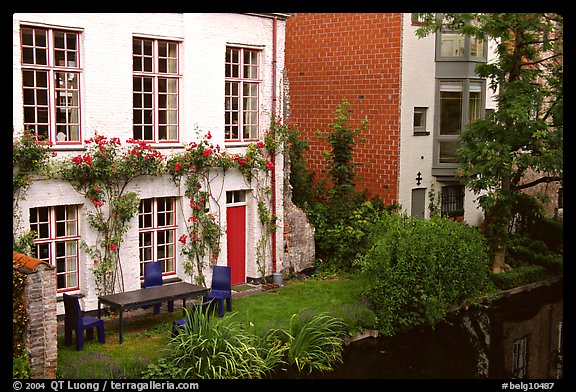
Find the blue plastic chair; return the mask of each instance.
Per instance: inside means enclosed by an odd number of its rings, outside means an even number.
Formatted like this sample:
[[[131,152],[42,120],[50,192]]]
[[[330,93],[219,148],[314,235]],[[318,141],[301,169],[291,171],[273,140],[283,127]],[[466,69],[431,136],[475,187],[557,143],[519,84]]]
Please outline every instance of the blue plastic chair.
[[[162,266],[161,262],[144,262],[144,288],[159,286],[163,285],[162,278]],[[168,311],[173,313],[174,307],[174,300],[168,302]],[[157,314],[160,312],[160,308],[161,304],[154,304],[154,313]]]
[[[72,332],[74,331],[76,339],[76,350],[82,350],[84,345],[84,331],[86,331],[86,340],[93,340],[94,334],[94,327],[96,327],[98,332],[98,340],[101,344],[105,343],[104,320],[91,316],[84,316],[80,306],[78,297],[64,293],[63,295],[65,311],[64,327],[65,329],[65,346],[71,345],[72,341]]]
[[[216,301],[218,310],[218,317],[222,318],[224,315],[224,300],[226,301],[227,309],[228,311],[232,311],[232,301],[231,278],[231,267],[227,266],[214,266],[212,278],[211,289],[208,293],[204,295],[204,302],[212,299]]]
[[[198,304],[194,304],[191,311],[185,319],[181,319],[173,321],[172,328],[172,337],[175,337],[179,332],[184,330],[187,325],[200,326],[201,324],[199,317],[200,313],[206,315],[206,319],[208,320],[214,309],[214,300],[209,300]]]

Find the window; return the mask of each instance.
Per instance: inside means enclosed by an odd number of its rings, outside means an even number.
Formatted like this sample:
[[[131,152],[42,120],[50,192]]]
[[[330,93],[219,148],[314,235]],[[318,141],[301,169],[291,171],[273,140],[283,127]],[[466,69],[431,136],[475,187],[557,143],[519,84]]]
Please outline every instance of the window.
[[[226,194],[226,201],[227,205],[236,204],[245,204],[246,200],[245,191],[239,190],[235,191],[227,191]]]
[[[427,108],[423,107],[414,107],[413,126],[413,133],[416,135],[427,135],[430,133],[426,129],[426,122]]]
[[[177,141],[179,137],[179,84],[180,80],[179,67],[179,46],[178,42],[147,39],[133,38],[133,135],[134,139],[152,142],[164,142]]]
[[[34,133],[39,139],[52,141],[57,144],[74,143],[81,143],[80,118],[80,85],[81,69],[79,63],[79,32],[22,26],[21,33],[23,95],[24,127]]]
[[[443,32],[441,35],[441,46],[440,53],[441,57],[460,57],[464,56],[465,52],[465,36],[458,33],[452,32]]]
[[[521,379],[527,377],[527,344],[527,337],[523,337],[514,341],[513,348],[513,377]]]
[[[449,61],[452,59],[469,61],[472,60],[486,60],[486,50],[487,46],[485,41],[477,37],[464,35],[452,30],[446,29],[439,31],[439,40],[437,50],[438,50],[440,59]],[[471,25],[476,25],[478,21],[471,21]],[[444,22],[448,22],[446,18]]]
[[[151,261],[160,261],[162,264],[162,269],[163,273],[175,273],[175,239],[176,231],[175,198],[171,197],[159,198],[142,199],[140,203],[139,212],[139,242],[140,264],[140,275],[143,279],[143,263]]]
[[[459,135],[462,127],[462,113],[463,107],[462,103],[463,97],[463,82],[440,82],[440,98],[439,115],[440,119],[439,126],[439,163],[457,163],[456,151],[459,146],[459,140],[457,136]]]
[[[460,146],[459,136],[462,131],[470,123],[483,115],[483,93],[484,89],[483,82],[467,80],[440,81],[439,86],[439,107],[437,141],[438,145],[437,162],[448,164],[457,164],[457,151]]]
[[[470,55],[473,57],[486,58],[484,41],[480,39],[471,36],[470,41]]]
[[[425,14],[417,13],[411,13],[411,24],[414,26],[420,26],[425,25],[426,21],[425,20]]]
[[[463,215],[464,207],[464,186],[460,185],[448,185],[443,187],[442,186],[441,199],[441,212],[442,216],[452,213],[456,212]]]
[[[78,208],[75,204],[65,206],[30,208],[30,229],[37,233],[37,237],[34,241],[33,256],[48,263],[56,268],[57,292],[73,290],[79,288],[78,269],[78,243],[79,239],[78,220]]]
[[[260,52],[256,50],[241,48],[234,48],[226,47],[225,64],[225,141],[243,141],[254,140],[258,138],[259,116],[260,62]]]

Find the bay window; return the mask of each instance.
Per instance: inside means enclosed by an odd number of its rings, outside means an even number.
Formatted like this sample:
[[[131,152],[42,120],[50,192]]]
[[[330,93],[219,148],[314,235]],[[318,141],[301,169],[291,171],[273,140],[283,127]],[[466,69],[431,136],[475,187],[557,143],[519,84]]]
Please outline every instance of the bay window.
[[[484,104],[483,100],[484,82],[465,79],[463,80],[443,80],[439,82],[438,128],[437,137],[437,151],[435,163],[456,165],[458,163],[457,158],[457,150],[460,146],[460,142],[459,137],[462,130],[466,128],[469,123],[481,117],[483,113],[482,109]]]

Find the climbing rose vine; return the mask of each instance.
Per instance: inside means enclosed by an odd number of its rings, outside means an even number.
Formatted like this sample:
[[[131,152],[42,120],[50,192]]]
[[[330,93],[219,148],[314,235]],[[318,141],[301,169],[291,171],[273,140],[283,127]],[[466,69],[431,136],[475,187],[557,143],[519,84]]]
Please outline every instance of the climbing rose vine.
[[[220,243],[223,231],[220,225],[220,214],[210,212],[209,203],[213,199],[210,184],[211,180],[210,173],[211,169],[221,169],[225,175],[226,171],[232,168],[239,169],[248,183],[259,173],[269,171],[272,165],[269,155],[265,153],[265,144],[261,141],[247,145],[245,154],[232,154],[211,143],[212,135],[208,132],[196,142],[192,142],[187,145],[183,153],[172,155],[167,161],[166,168],[172,179],[177,186],[181,186],[184,179],[184,196],[189,199],[191,214],[186,223],[187,232],[178,238],[182,246],[182,253],[187,259],[184,264],[185,271],[194,277],[197,283],[205,286],[205,279],[203,273],[206,260],[211,264],[216,264],[221,250]]]
[[[120,249],[124,236],[130,227],[128,223],[139,211],[139,198],[136,192],[126,191],[128,184],[136,178],[143,175],[160,175],[163,171],[164,156],[145,142],[140,140],[128,139],[124,147],[117,137],[109,138],[96,134],[96,136],[85,141],[87,152],[63,161],[59,172],[74,188],[91,202],[94,209],[86,214],[89,225],[97,231],[98,235],[94,245],[82,241],[82,246],[94,260],[92,271],[94,273],[98,294],[103,295],[114,293],[117,287],[124,292],[124,285],[120,260]]]

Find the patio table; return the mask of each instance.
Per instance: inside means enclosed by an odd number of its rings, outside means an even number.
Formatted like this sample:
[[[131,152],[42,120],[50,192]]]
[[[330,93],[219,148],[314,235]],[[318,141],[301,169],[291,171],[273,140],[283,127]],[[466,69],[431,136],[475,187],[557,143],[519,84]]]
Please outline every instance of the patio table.
[[[123,341],[123,312],[129,310],[160,303],[171,300],[177,300],[182,299],[184,308],[186,307],[186,299],[199,296],[209,291],[209,288],[204,287],[184,282],[175,283],[146,288],[114,294],[101,296],[98,297],[98,317],[101,318],[101,304],[105,304],[115,309],[119,310],[119,339],[120,345]]]

